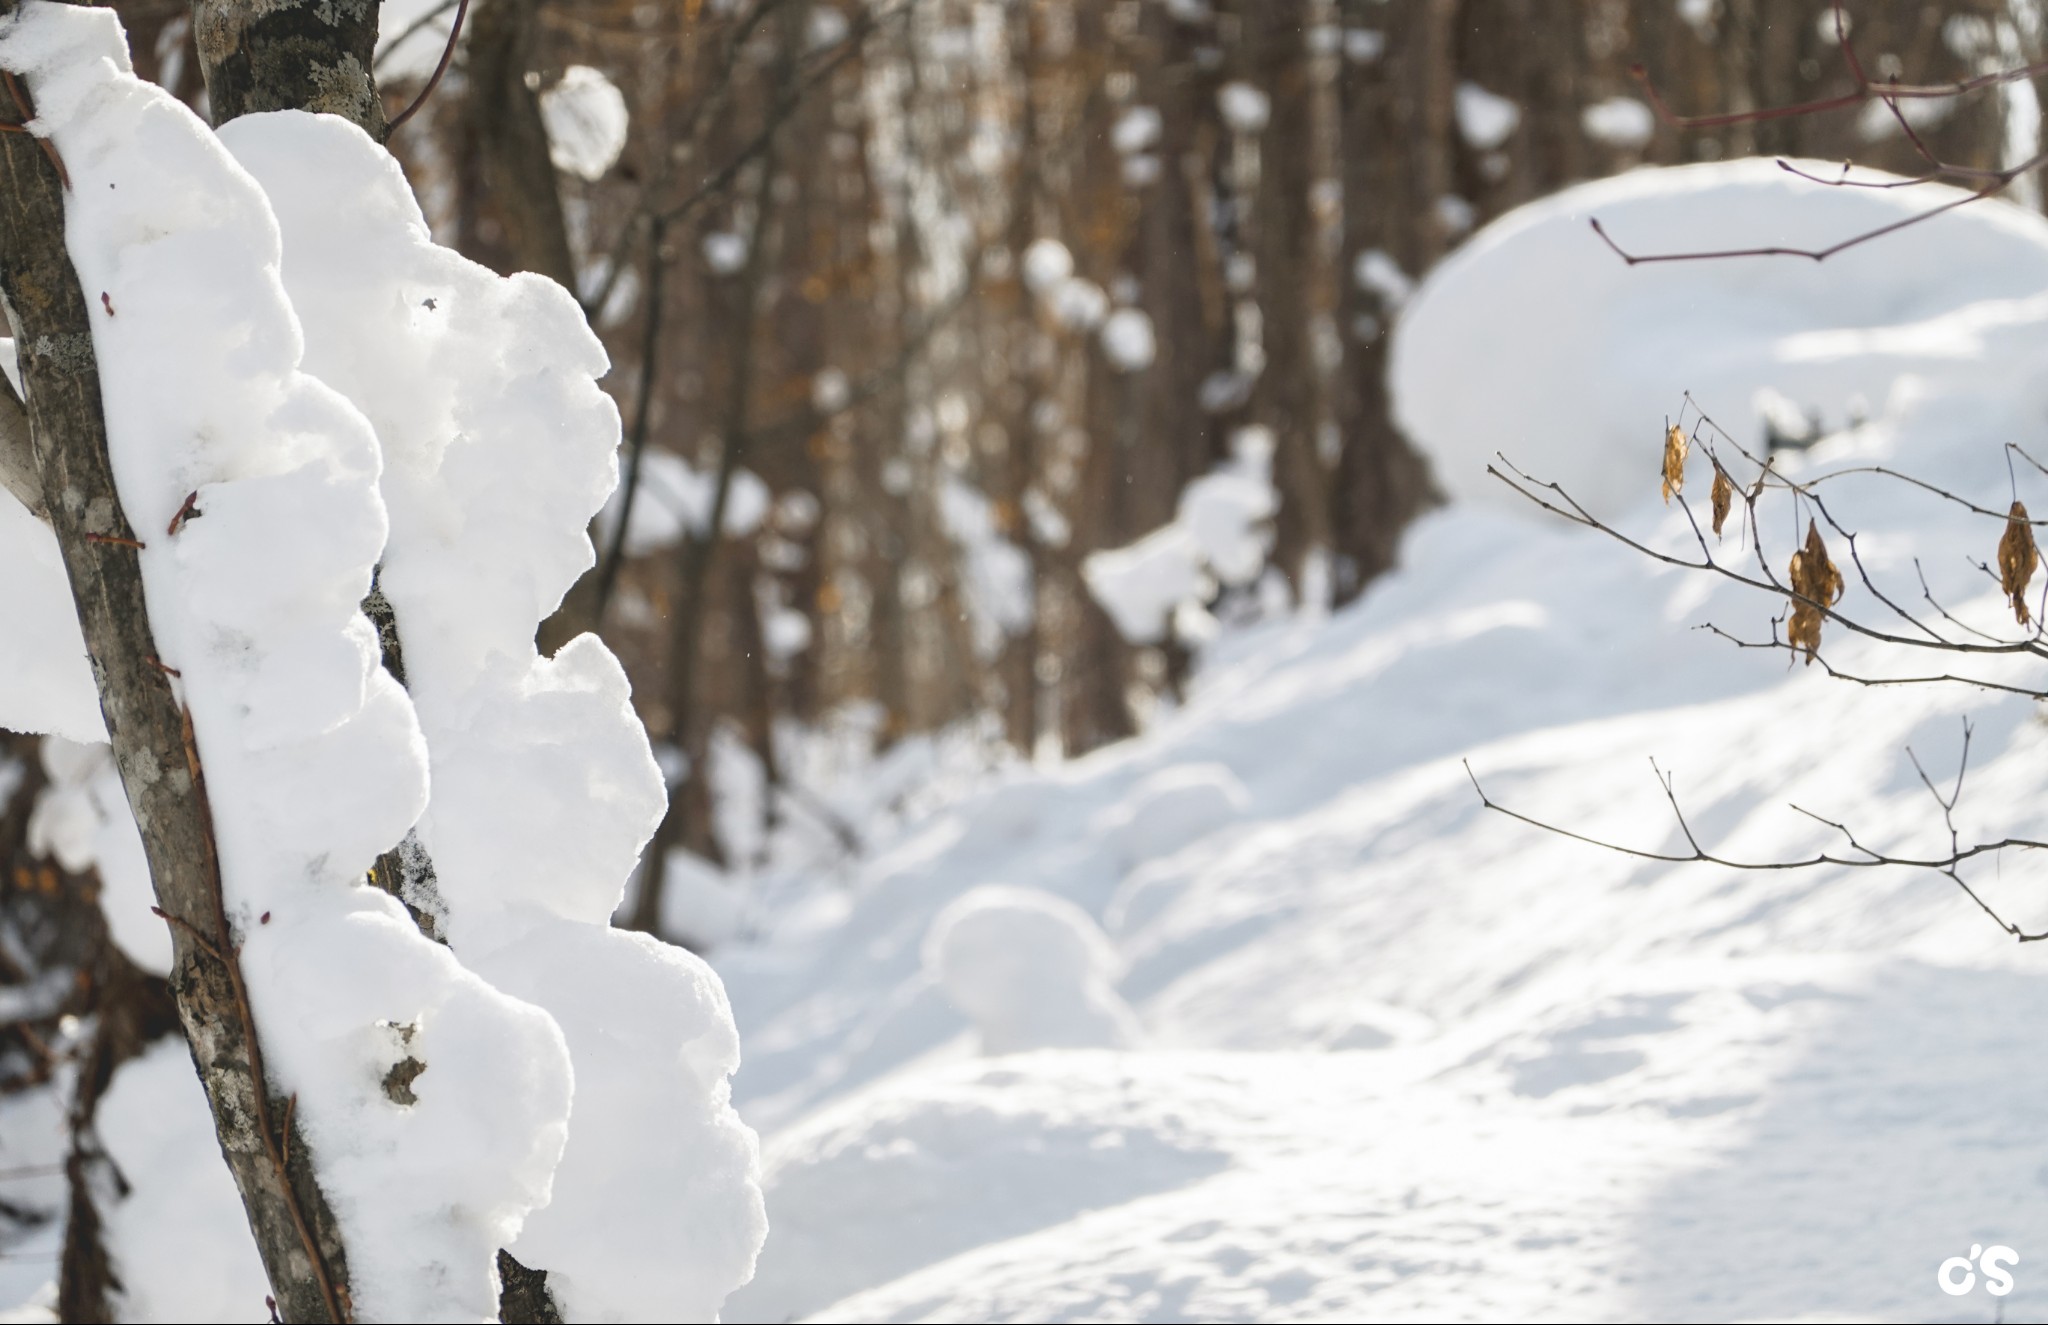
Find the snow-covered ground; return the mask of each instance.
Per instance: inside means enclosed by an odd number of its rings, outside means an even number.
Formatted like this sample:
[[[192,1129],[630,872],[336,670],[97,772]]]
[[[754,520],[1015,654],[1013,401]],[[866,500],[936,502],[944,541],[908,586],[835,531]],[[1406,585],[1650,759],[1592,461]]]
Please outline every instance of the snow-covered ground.
[[[1829,240],[1927,204],[1927,195],[1826,191],[1756,162],[1627,176],[1565,194],[1500,222],[1427,281],[1405,313],[1395,363],[1401,411],[1459,500],[1412,530],[1401,568],[1346,611],[1228,633],[1207,652],[1188,702],[1137,740],[1058,769],[1018,770],[886,833],[855,871],[714,954],[743,1035],[736,1101],[764,1136],[771,1232],[754,1282],[728,1301],[730,1320],[1845,1319],[2030,1319],[2048,1315],[2048,1064],[2032,1049],[2048,1009],[2042,950],[2013,944],[1944,878],[1886,870],[1753,873],[1645,862],[1545,833],[1484,809],[1463,760],[1498,801],[1577,830],[1668,853],[1685,847],[1648,760],[1667,770],[1702,842],[1742,858],[1785,858],[1839,843],[1795,802],[1889,848],[1945,848],[1941,814],[1906,753],[1949,778],[1974,723],[1960,825],[1966,837],[2048,828],[2048,725],[2031,702],[1953,687],[1860,688],[1692,629],[1707,619],[1760,639],[1783,602],[1661,564],[1535,511],[1482,474],[1494,448],[1659,549],[1698,552],[1682,513],[1657,501],[1659,443],[1687,388],[1747,445],[1769,418],[1818,412],[1829,437],[1780,466],[1804,476],[1880,459],[2002,510],[2011,495],[2002,442],[2048,443],[2048,223],[1985,204],[1815,266],[1780,260],[1625,269],[1585,227],[1590,212],[1636,249]],[[1965,559],[1990,559],[2001,525],[1884,479],[1845,477],[1827,489],[1879,580],[1919,604],[1914,556],[1949,610],[1988,631],[2012,628],[1998,589]],[[2048,925],[2038,862],[2015,852],[1968,874],[1990,902],[2031,928]],[[1941,1262],[2003,1243],[2018,1253],[2011,1296],[1940,1291]],[[1828,659],[1876,675],[1945,669],[1854,642],[1830,626]],[[1781,575],[1796,527],[1788,507],[1764,501],[1766,544]],[[1012,917],[1015,947],[990,942],[977,907]],[[1703,514],[1709,471],[1696,450],[1686,495]],[[2048,510],[2048,481],[2020,476],[2020,494]],[[1843,610],[1882,612],[1858,585]]]

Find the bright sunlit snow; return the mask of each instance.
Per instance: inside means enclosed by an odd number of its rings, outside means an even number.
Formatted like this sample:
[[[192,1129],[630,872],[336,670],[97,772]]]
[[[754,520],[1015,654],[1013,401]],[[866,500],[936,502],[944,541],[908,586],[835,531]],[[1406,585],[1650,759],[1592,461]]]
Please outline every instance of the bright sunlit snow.
[[[729,1303],[730,1320],[1953,1318],[1934,1271],[1975,1243],[2021,1250],[2009,1320],[2048,1304],[2025,1259],[2048,1245],[2048,1144],[2031,1125],[2043,1087],[2031,1030],[2048,1001],[2032,962],[1941,878],[1842,870],[1776,875],[1656,865],[1542,833],[1482,809],[1461,760],[1504,802],[1582,831],[1665,852],[1682,842],[1647,760],[1671,771],[1696,833],[1745,857],[1796,855],[1830,838],[1795,802],[1901,847],[1946,841],[1906,749],[1949,778],[1972,714],[1969,832],[2041,832],[2048,733],[2027,703],[1947,689],[1862,690],[1691,630],[1705,619],[1757,636],[1783,604],[1662,566],[1527,507],[1483,474],[1496,449],[1660,549],[1693,547],[1683,516],[1656,498],[1657,438],[1688,387],[1744,440],[1762,442],[1750,402],[1764,386],[1823,413],[1833,437],[1782,465],[1805,472],[1880,458],[2003,507],[2003,440],[2036,435],[2048,407],[2037,366],[2048,350],[2048,223],[1985,204],[1822,267],[1763,260],[1629,272],[1585,226],[1588,213],[1642,249],[1680,248],[1708,233],[1811,240],[1889,219],[1897,200],[1800,185],[1766,162],[1637,174],[1575,190],[1501,221],[1423,284],[1400,323],[1395,381],[1401,409],[1458,502],[1413,529],[1399,570],[1337,616],[1228,633],[1204,656],[1189,702],[1140,739],[1052,772],[1018,772],[877,842],[847,896],[790,911],[765,941],[719,952],[749,1056],[735,1083],[743,1111],[765,1129],[772,1229],[756,1280]],[[1986,557],[1999,527],[1894,484],[1846,481],[1837,494],[1887,575],[1924,556],[1933,592],[1988,630],[2004,605],[1964,557]],[[1126,1048],[995,1053],[1014,1013],[1107,969],[1135,1017]],[[972,946],[973,926],[1008,907],[1061,952],[1034,995]],[[2030,864],[2018,857],[1971,880],[2031,925],[2046,917]],[[1790,515],[1763,503],[1777,558]],[[1842,641],[1839,664],[1881,665]]]
[[[688,423],[642,451],[629,518],[608,353],[572,296],[536,274],[501,275],[436,243],[399,159],[345,120],[293,111],[245,115],[216,130],[132,68],[111,9],[31,3],[0,19],[0,56],[68,170],[65,240],[87,297],[113,464],[164,667],[191,716],[249,1013],[344,1238],[361,1319],[497,1319],[500,1251],[540,1268],[565,1320],[896,1321],[2041,1319],[2048,1316],[2043,958],[1984,914],[2048,930],[2040,861],[2014,850],[1940,874],[1850,867],[1753,872],[1670,860],[1702,847],[1744,860],[1946,852],[1952,840],[2048,837],[2048,718],[2029,697],[1948,684],[1865,685],[1946,670],[2039,688],[2024,655],[1915,658],[1908,610],[2010,640],[2014,615],[1990,567],[2009,500],[2046,512],[2048,439],[2048,219],[1985,200],[1835,255],[1629,265],[1620,254],[1827,246],[1964,194],[1825,187],[1764,158],[1627,172],[1507,212],[1435,263],[1398,233],[1315,253],[1314,331],[1385,346],[1390,411],[1448,499],[1405,530],[1398,566],[1334,611],[1335,540],[1300,548],[1301,465],[1345,502],[1366,489],[1326,401],[1286,400],[1273,295],[1278,95],[1206,41],[1244,7],[1110,6],[1103,30],[1188,42],[1188,84],[1111,81],[1090,186],[1193,198],[1208,285],[1172,306],[1053,182],[1014,226],[982,235],[940,206],[923,111],[874,64],[846,62],[905,139],[894,157],[835,127],[818,141],[891,255],[986,241],[1021,329],[973,346],[956,378],[811,342],[846,292],[786,280],[811,216],[719,207],[669,235],[715,344],[723,302],[793,289],[819,312],[763,319],[788,379],[737,395],[752,448],[712,529],[718,396],[693,369],[661,403]],[[45,1081],[0,1097],[2,1198],[64,1211],[67,1159],[109,1179],[98,1231],[123,1319],[256,1319],[267,1287],[184,1040],[173,1035],[118,1063],[89,1123],[62,1117],[99,1030],[59,1011],[83,964],[0,986],[0,1019],[55,1018]],[[40,735],[35,759],[0,763],[0,802],[35,861],[90,872],[116,953],[163,974],[171,955],[52,529],[0,489],[0,726]],[[540,649],[535,638],[615,533],[630,557],[752,540],[715,578],[717,648],[759,692],[818,684],[796,661],[868,667],[885,632],[938,634],[973,676],[906,664],[806,726],[759,697],[761,741],[732,719],[650,740],[620,653],[591,633]],[[1900,631],[1898,649],[1827,626],[1823,668],[1769,649],[1788,604],[1669,559],[1783,570],[1814,512],[1775,489],[1708,531],[1709,450],[1747,482],[1741,447],[1825,488],[1851,615]],[[1506,155],[1548,131],[1537,111],[1452,72],[1436,111],[1470,165],[1409,189],[1436,243],[1497,212]],[[609,75],[573,64],[538,97],[558,169],[595,182],[644,131]],[[1301,40],[1322,71],[1377,78],[1416,43],[1395,5],[1323,6]],[[1189,430],[1147,530],[1089,508],[1141,474],[1088,459],[1140,414]],[[619,926],[681,775],[705,789],[718,853],[669,836],[660,938]],[[1061,763],[1061,671],[1100,666],[1141,733]],[[0,1260],[7,1319],[51,1319],[65,1227],[21,1229]],[[916,304],[935,345],[959,349],[916,266],[835,274],[870,304]],[[1563,121],[1626,158],[1660,138],[1645,102],[1611,95]],[[815,70],[877,11],[813,4],[785,26]],[[1945,1295],[1943,1262],[2016,1248],[2010,1295]],[[446,14],[389,51],[386,80],[424,75],[449,32]],[[434,865],[394,899],[363,879],[399,841]],[[635,569],[618,614],[675,610],[678,575]],[[1982,59],[2025,35],[1949,22],[1927,36]],[[390,669],[362,604],[374,581],[398,616],[403,667]],[[1684,42],[1733,21],[1719,4],[1658,0]],[[1682,485],[1660,497],[1658,462],[1670,423],[1696,434]],[[1333,240],[1349,188],[1308,180],[1299,199]],[[988,24],[903,37],[965,57],[1000,40]],[[900,518],[878,532],[849,523],[843,493],[872,487]],[[970,691],[953,727],[902,718],[944,684]],[[386,38],[434,4],[392,0]]]

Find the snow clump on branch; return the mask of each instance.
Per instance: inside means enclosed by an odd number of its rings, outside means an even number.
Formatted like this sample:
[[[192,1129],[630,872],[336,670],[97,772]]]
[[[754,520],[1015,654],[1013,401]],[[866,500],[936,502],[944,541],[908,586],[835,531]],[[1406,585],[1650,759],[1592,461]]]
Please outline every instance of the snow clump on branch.
[[[377,440],[364,416],[301,367],[304,337],[278,276],[279,233],[262,193],[186,106],[130,73],[123,31],[111,11],[31,2],[0,27],[0,64],[25,78],[38,108],[37,125],[67,163],[66,244],[90,307],[111,458],[122,505],[145,545],[137,548],[158,656],[179,682],[205,766],[224,894],[275,1092],[297,1097],[296,1114],[349,1250],[354,1300],[366,1316],[417,1319],[493,1313],[492,1256],[545,1199],[565,1134],[571,1081],[561,1031],[539,1010],[496,990],[419,932],[395,900],[363,884],[366,867],[419,816],[428,792],[421,730],[403,691],[381,670],[375,633],[358,610],[386,532]],[[411,1107],[394,1106],[381,1081],[407,1055],[427,1064]],[[164,533],[191,493],[202,516]]]
[[[533,274],[502,277],[434,243],[398,164],[357,128],[336,119],[284,112],[235,120],[222,139],[268,192],[284,232],[284,282],[309,324],[308,364],[364,410],[383,444],[392,527],[380,581],[398,613],[408,683],[426,740],[435,796],[418,828],[432,856],[454,951],[500,989],[545,1009],[565,1033],[574,1067],[575,1109],[551,1200],[507,1247],[523,1263],[545,1269],[564,1310],[595,1318],[708,1317],[747,1274],[763,1233],[754,1138],[729,1107],[727,1077],[738,1064],[738,1041],[720,982],[694,954],[608,925],[632,869],[665,806],[665,789],[619,662],[595,635],[581,635],[548,659],[535,652],[535,630],[595,558],[585,530],[617,482],[618,412],[596,383],[609,361],[567,291]]]
[[[538,276],[500,277],[434,245],[396,162],[353,125],[295,112],[243,117],[216,135],[164,91],[133,77],[113,13],[31,0],[0,26],[0,64],[28,81],[43,131],[67,163],[66,242],[90,305],[116,483],[134,528],[158,651],[190,710],[207,773],[225,891],[275,1094],[290,1096],[348,1250],[352,1295],[364,1318],[496,1318],[498,1248],[541,1270],[566,1313],[597,1319],[708,1319],[748,1273],[764,1232],[754,1140],[727,1102],[738,1040],[721,984],[692,954],[608,926],[628,874],[663,807],[663,787],[617,660],[591,635],[539,658],[533,632],[593,558],[585,527],[616,483],[617,411],[595,383],[609,363],[568,294]],[[0,657],[31,680],[28,728],[98,737],[78,698],[95,693],[74,625]],[[370,863],[415,826],[434,860],[446,947],[427,939],[394,899],[362,883]],[[69,597],[46,530],[0,509],[0,549],[47,617]],[[387,672],[360,603],[381,560],[380,584],[398,609],[408,693]],[[404,1104],[386,1094],[385,1075],[406,1056],[424,1063]]]

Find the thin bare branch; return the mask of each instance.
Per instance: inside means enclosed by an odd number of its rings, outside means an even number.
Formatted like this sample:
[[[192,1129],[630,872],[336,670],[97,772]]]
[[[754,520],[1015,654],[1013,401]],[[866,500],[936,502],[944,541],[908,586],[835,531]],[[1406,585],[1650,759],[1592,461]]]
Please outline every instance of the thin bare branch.
[[[452,60],[469,6],[469,0],[458,0],[456,12],[445,47],[438,63],[424,86],[412,102],[388,123],[386,133],[394,132],[418,112],[438,87]]]
[[[1707,864],[1748,872],[1787,872],[1828,866],[1853,869],[1888,867],[1932,871],[1950,879],[2000,928],[2021,943],[2048,940],[2048,931],[2030,932],[2006,920],[1961,877],[1957,867],[1971,860],[2013,849],[2043,849],[2048,843],[2012,837],[1962,846],[1953,839],[1950,850],[1943,855],[1924,857],[1900,856],[1866,847],[1847,826],[1792,804],[1791,809],[1841,833],[1853,855],[1822,851],[1803,857],[1775,860],[1742,860],[1707,851],[1697,843],[1681,811],[1670,776],[1652,765],[1690,850],[1682,854],[1640,848],[1570,830],[1496,802],[1485,791],[1468,759],[1463,766],[1484,808],[1547,833],[1637,859],[1670,864]]]

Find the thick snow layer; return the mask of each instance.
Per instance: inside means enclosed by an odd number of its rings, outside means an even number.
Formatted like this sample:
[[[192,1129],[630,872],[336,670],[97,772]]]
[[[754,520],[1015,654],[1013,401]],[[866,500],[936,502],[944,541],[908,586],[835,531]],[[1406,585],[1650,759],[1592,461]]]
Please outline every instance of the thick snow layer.
[[[435,793],[418,830],[433,859],[446,932],[463,962],[506,993],[544,1010],[566,1039],[576,1099],[550,1202],[504,1243],[523,1263],[545,1269],[565,1311],[595,1319],[708,1319],[749,1270],[763,1230],[753,1136],[730,1110],[726,1077],[738,1063],[738,1044],[720,982],[694,955],[607,925],[664,804],[663,784],[618,662],[594,635],[579,636],[550,659],[536,655],[533,633],[595,556],[584,529],[616,484],[617,411],[595,382],[609,364],[569,294],[538,276],[501,277],[434,244],[397,163],[353,126],[332,118],[283,113],[239,118],[221,136],[270,197],[284,235],[283,279],[308,326],[307,363],[368,417],[384,450],[383,492],[393,514],[379,581],[397,610],[408,684],[426,740]],[[536,1053],[532,1074],[556,1070]]]
[[[562,78],[540,96],[540,109],[549,140],[551,161],[559,169],[588,180],[600,179],[617,160],[628,138],[629,116],[623,93],[600,71],[589,66],[573,65],[564,71]]]
[[[2021,1252],[2006,1319],[2042,1315],[2048,1287],[2026,1269],[2048,1238],[2048,1135],[2036,1121],[2048,1074],[2032,1047],[2048,998],[2036,948],[2013,945],[1943,878],[1840,869],[1776,875],[1658,864],[1545,834],[1482,808],[1463,761],[1499,800],[1573,828],[1668,853],[1684,845],[1646,760],[1667,768],[1703,842],[1748,858],[1786,857],[1835,843],[1796,803],[1904,850],[1946,846],[1943,820],[1905,751],[1945,780],[1974,717],[1964,835],[2048,832],[2048,733],[2029,702],[1956,689],[1853,687],[1691,629],[1705,619],[1757,636],[1783,604],[1654,563],[1600,537],[1467,501],[1425,518],[1405,539],[1402,566],[1343,612],[1227,634],[1206,653],[1186,701],[1140,739],[1052,770],[1020,770],[874,840],[851,890],[790,911],[761,944],[719,954],[751,1056],[735,1086],[766,1132],[772,1232],[755,1282],[731,1302],[730,1320],[1635,1319],[1988,1318],[1992,1302],[1945,1297],[1933,1281],[1942,1259],[2001,1242]],[[1412,305],[1403,412],[1432,419],[1437,456],[1497,445],[1541,471],[1571,459],[1565,437],[1602,449],[1613,518],[1654,547],[1690,548],[1689,527],[1655,492],[1659,429],[1679,399],[1653,342],[1692,299],[1697,359],[1715,364],[1707,406],[1738,414],[1781,368],[1751,344],[1756,326],[1813,324],[1787,283],[1841,327],[1854,310],[1879,330],[1830,332],[1835,374],[1899,378],[1882,414],[1778,463],[1803,474],[1883,459],[2000,509],[2010,494],[2001,443],[2037,436],[2048,411],[2048,302],[2004,302],[2048,262],[2040,223],[1979,214],[1973,244],[1905,246],[1864,267],[1693,268],[1644,294],[1569,263],[1564,200],[1483,236],[1476,254],[1513,318],[1530,283],[1563,266],[1592,303],[1551,308],[1571,325],[1490,340],[1494,309],[1451,266]],[[949,908],[996,882],[1065,899],[1110,936],[1145,1047],[977,1057],[978,1034],[926,965]],[[1915,554],[1948,608],[1983,630],[2012,629],[1996,588],[1964,560],[1989,556],[2001,524],[1867,475],[1829,485],[1882,581],[1918,602]],[[1609,186],[1638,201],[1645,247],[1693,215],[1757,218],[1759,174],[1735,167],[1635,175]],[[1968,873],[1989,901],[2032,929],[2047,921],[2035,864],[2018,855]],[[1936,302],[1943,318],[1912,329],[1907,360],[1889,318]],[[1836,663],[1877,672],[1884,655],[1830,636]],[[1766,537],[1782,541],[1790,512],[1766,500]]]
[[[345,1232],[355,1300],[366,1314],[422,1318],[487,1313],[494,1299],[490,1256],[546,1196],[569,1103],[560,1034],[544,1015],[495,991],[418,933],[395,900],[362,884],[364,870],[418,815],[426,797],[425,751],[410,702],[379,666],[375,635],[358,610],[386,529],[377,441],[366,418],[335,391],[301,370],[302,330],[278,277],[279,233],[263,194],[187,107],[128,73],[125,39],[112,12],[32,2],[0,26],[0,63],[27,79],[46,133],[69,168],[65,239],[90,307],[114,471],[124,510],[146,544],[139,555],[159,657],[178,672],[206,771],[226,898],[275,1090],[300,1097],[295,1118],[321,1159],[322,1186]],[[407,1052],[429,1064],[411,1107],[387,1099],[382,1077]],[[198,515],[163,534],[190,495]]]
[[[2001,326],[2033,316],[2031,299],[2048,291],[2048,221],[1995,201],[1978,203],[1818,263],[1778,257],[1626,266],[1587,227],[1595,216],[1623,248],[1644,253],[1775,245],[1821,247],[1957,197],[1939,189],[1877,190],[1833,188],[1797,178],[1768,160],[1746,160],[1629,174],[1571,189],[1500,218],[1439,266],[1404,311],[1393,341],[1390,375],[1398,421],[1427,454],[1440,484],[1454,497],[1534,511],[1484,472],[1499,450],[1529,471],[1562,481],[1594,510],[1612,512],[1634,501],[1655,444],[1688,389],[1747,444],[1764,441],[1751,398],[1767,386],[1821,412],[1829,428],[1904,408],[1921,377],[1964,378],[1983,372],[1982,346]],[[1805,163],[1823,176],[1839,166]]]
[[[1122,636],[1133,643],[1156,643],[1165,638],[1174,609],[1182,602],[1200,602],[1213,591],[1213,583],[1203,571],[1198,545],[1179,523],[1170,523],[1127,546],[1088,553],[1082,562],[1083,578],[1092,596],[1106,611]]]

